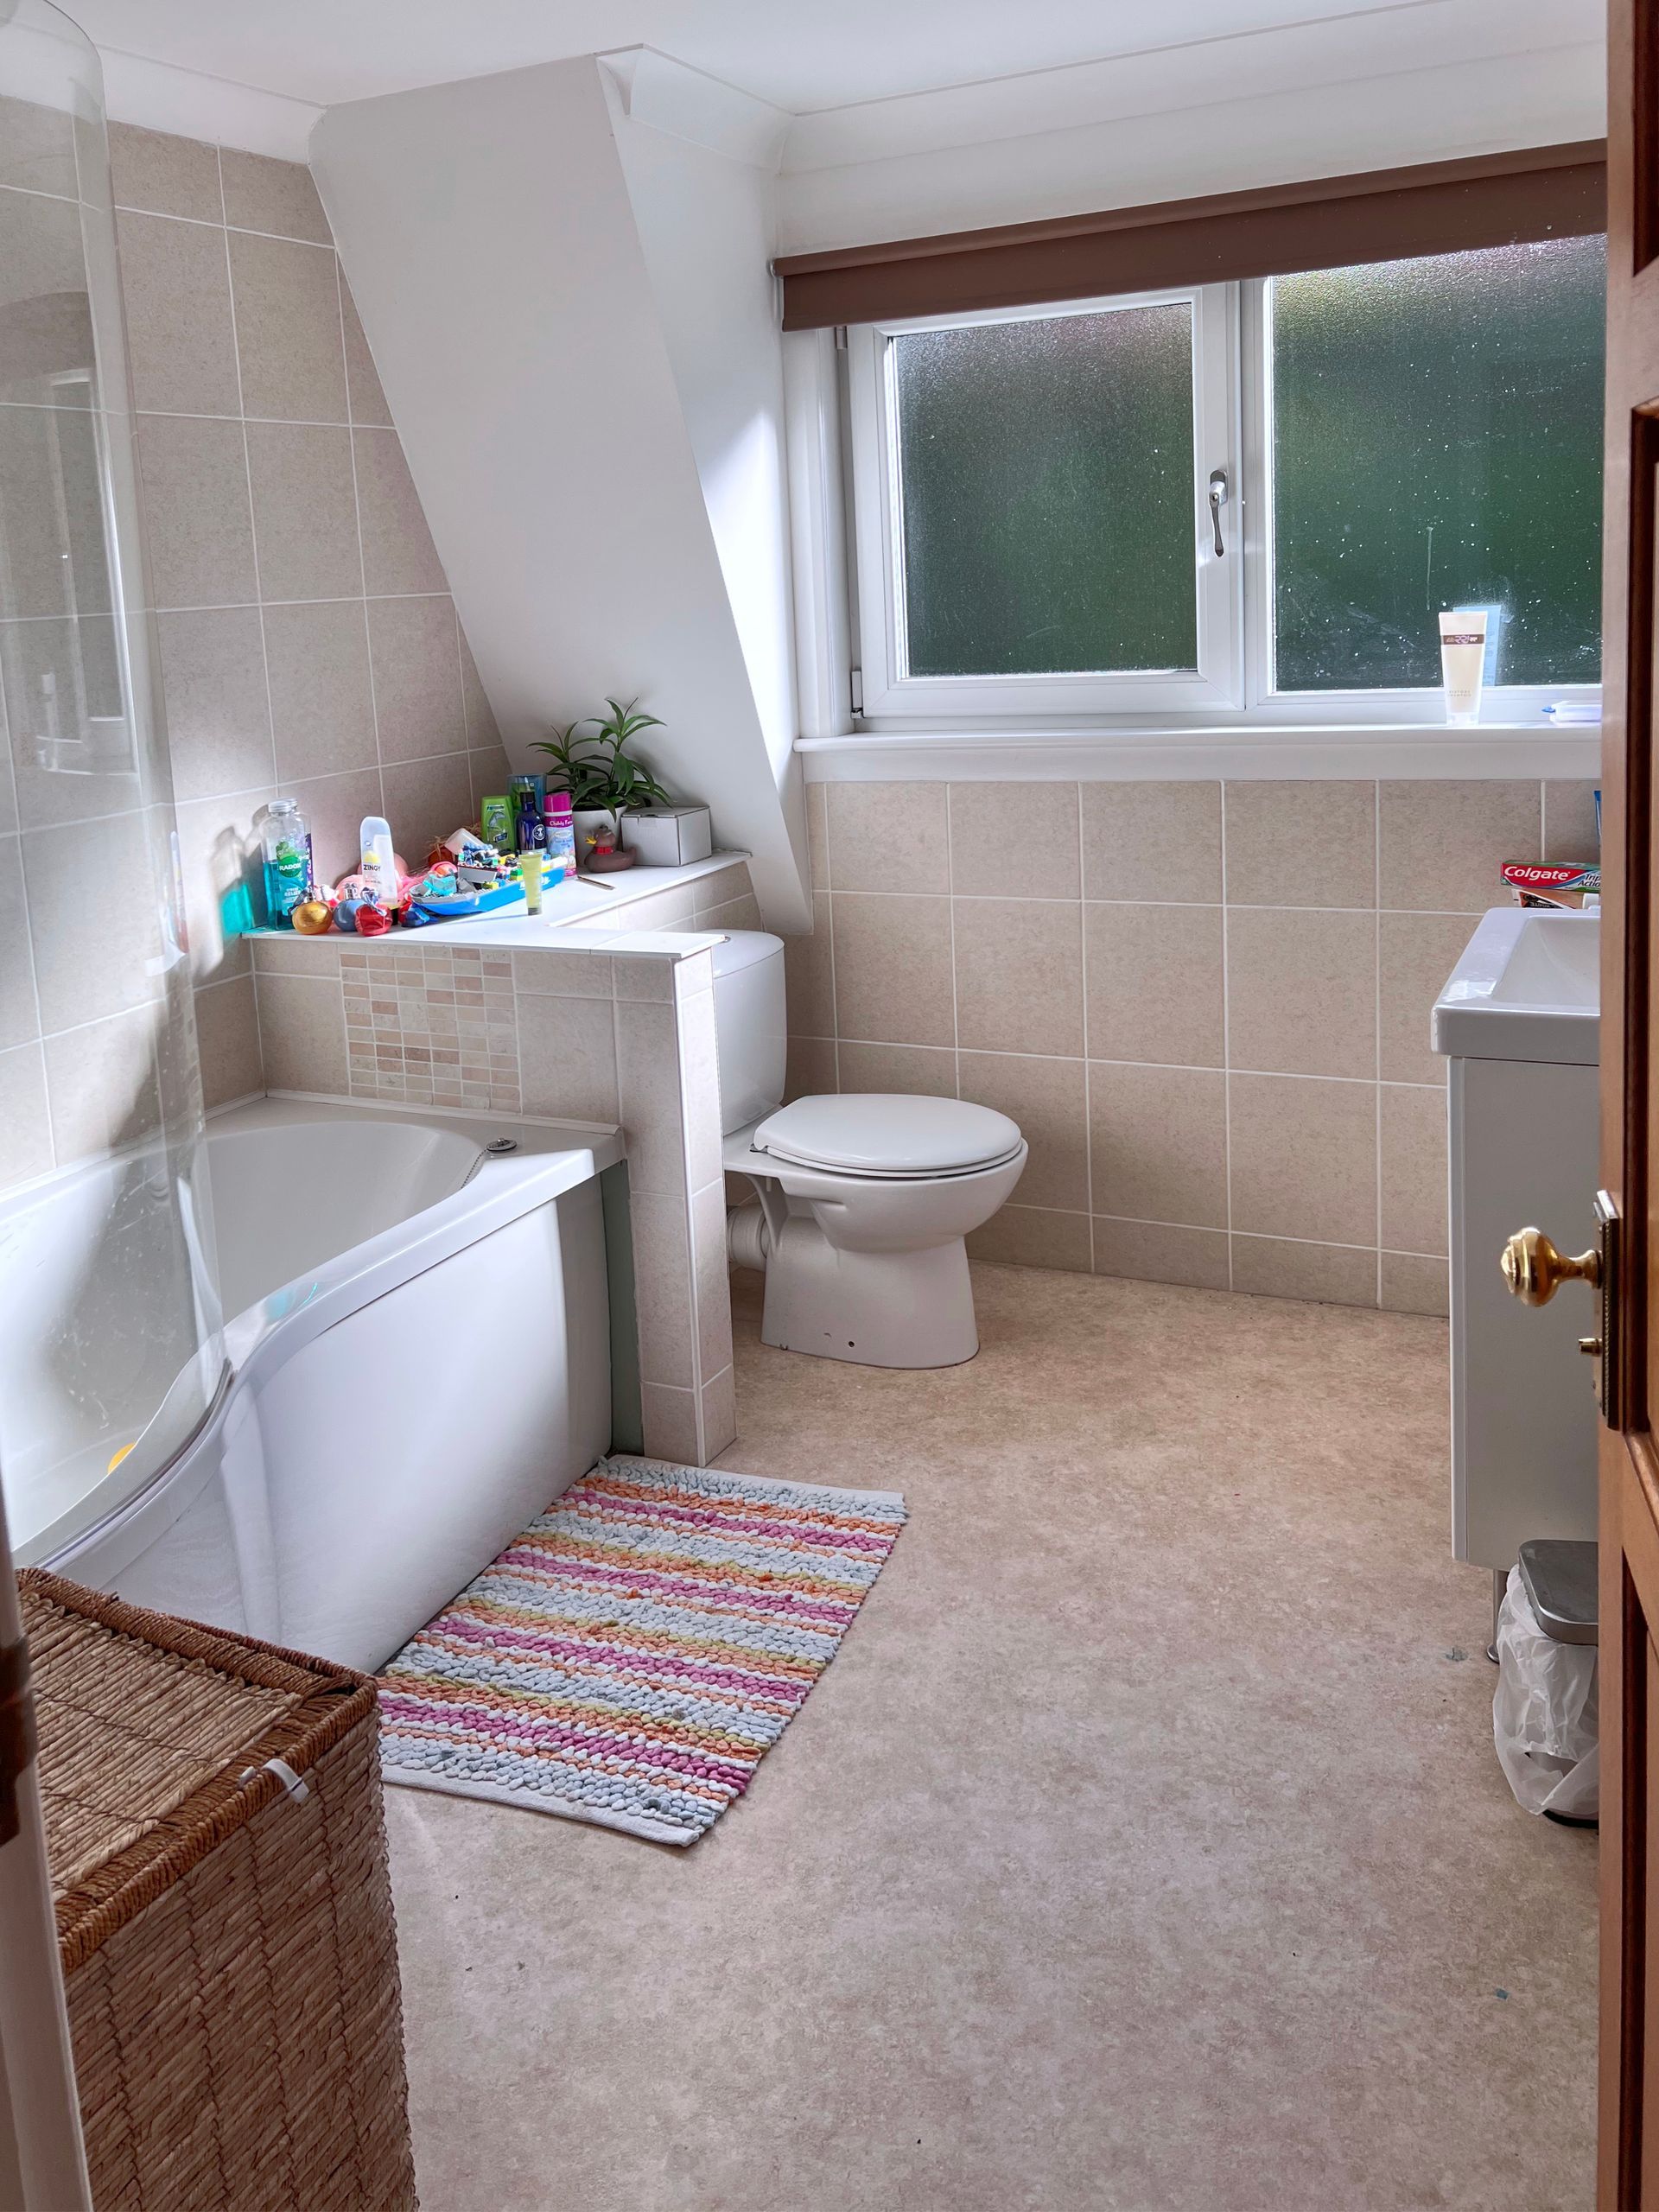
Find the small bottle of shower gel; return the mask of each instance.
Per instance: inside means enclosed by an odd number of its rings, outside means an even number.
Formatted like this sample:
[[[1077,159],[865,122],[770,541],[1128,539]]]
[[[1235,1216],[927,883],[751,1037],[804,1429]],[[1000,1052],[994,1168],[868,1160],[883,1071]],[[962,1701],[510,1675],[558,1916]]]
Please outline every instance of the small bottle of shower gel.
[[[401,885],[393,848],[391,828],[385,818],[371,817],[362,819],[359,833],[360,872],[366,883],[376,893],[380,906],[390,912],[401,905]]]
[[[577,872],[572,801],[569,792],[556,791],[548,793],[544,805],[545,842],[545,875],[548,882],[555,887],[562,880],[574,880]]]
[[[270,926],[291,929],[293,909],[306,899],[312,881],[312,841],[309,830],[295,799],[277,798],[270,802],[262,828],[264,888]]]

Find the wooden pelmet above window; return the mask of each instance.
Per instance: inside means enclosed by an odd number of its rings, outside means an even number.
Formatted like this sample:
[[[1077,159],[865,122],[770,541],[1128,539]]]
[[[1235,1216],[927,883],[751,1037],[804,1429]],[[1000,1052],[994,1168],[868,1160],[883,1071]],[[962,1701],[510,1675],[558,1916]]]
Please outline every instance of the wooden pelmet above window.
[[[1605,145],[1587,141],[1017,225],[780,257],[785,331],[1002,308],[1248,278],[1597,232],[1605,228]]]

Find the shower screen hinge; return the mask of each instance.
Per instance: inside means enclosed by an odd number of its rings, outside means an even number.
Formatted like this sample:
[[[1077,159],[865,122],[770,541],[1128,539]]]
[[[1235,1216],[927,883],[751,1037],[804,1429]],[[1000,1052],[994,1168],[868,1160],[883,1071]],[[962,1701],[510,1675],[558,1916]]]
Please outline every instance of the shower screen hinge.
[[[861,670],[854,667],[849,673],[849,693],[850,710],[853,715],[861,715],[863,710],[863,687]]]
[[[838,324],[834,327],[834,346],[836,351],[845,352],[849,349],[848,327],[843,324]]]

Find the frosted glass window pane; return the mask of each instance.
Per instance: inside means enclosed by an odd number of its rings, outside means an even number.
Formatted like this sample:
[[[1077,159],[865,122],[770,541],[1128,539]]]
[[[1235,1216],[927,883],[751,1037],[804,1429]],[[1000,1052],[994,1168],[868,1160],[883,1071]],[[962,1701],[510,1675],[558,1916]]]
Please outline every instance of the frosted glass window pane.
[[[1495,681],[1511,684],[1599,681],[1605,241],[1597,238],[1559,240],[1274,278],[1271,285],[1276,684],[1283,690],[1437,685],[1440,680],[1436,614],[1463,605],[1503,607]]]
[[[890,340],[896,403],[907,673],[912,677],[1020,675],[1194,668],[1197,658],[1192,309],[1186,302],[906,334]]]

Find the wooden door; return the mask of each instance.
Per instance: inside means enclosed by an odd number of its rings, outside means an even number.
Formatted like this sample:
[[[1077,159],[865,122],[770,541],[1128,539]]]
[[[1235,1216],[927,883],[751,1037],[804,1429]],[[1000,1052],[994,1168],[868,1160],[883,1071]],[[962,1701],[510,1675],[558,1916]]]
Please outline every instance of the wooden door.
[[[1659,1449],[1653,1424],[1659,1402],[1659,1077],[1654,926],[1659,843],[1655,827],[1656,542],[1659,536],[1659,0],[1609,0],[1609,291],[1604,630],[1604,899],[1602,1019],[1602,1178],[1618,1217],[1605,1283],[1603,1418],[1600,1442],[1601,1878],[1601,2029],[1599,2205],[1610,2209],[1659,2207]]]

